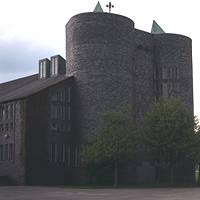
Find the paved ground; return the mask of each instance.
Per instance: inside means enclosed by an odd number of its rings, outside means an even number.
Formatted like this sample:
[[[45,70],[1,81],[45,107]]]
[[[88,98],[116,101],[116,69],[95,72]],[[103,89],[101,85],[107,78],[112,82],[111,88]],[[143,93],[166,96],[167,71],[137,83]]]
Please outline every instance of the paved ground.
[[[20,186],[14,187],[16,186],[8,187],[2,186],[0,189],[0,200],[200,200],[200,188],[192,188],[172,189],[168,188],[164,189],[73,189],[57,187],[38,187]]]

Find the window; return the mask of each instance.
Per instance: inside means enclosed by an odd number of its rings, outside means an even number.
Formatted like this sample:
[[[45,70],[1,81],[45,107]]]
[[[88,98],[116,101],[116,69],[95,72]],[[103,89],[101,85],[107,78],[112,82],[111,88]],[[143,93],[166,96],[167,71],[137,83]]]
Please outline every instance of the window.
[[[50,144],[49,155],[49,160],[52,162],[57,162],[58,155],[58,151],[57,144]]]
[[[168,98],[168,92],[167,83],[162,83],[162,96],[164,99]]]
[[[13,104],[10,104],[10,119],[12,120],[14,117],[14,113]]]
[[[8,159],[11,160],[13,160],[13,144],[9,144],[9,155]]]
[[[4,106],[0,105],[0,121],[4,120],[3,119],[3,107]]]
[[[51,101],[57,101],[57,93],[53,91],[52,90],[51,97]]]
[[[60,91],[57,91],[57,99],[59,102],[61,98],[61,94]]]
[[[3,149],[4,151],[3,145],[0,145],[0,161],[3,161],[3,156],[4,154]]]
[[[173,86],[172,82],[169,82],[167,88],[168,86],[168,97],[172,97],[173,95]]]
[[[66,126],[64,122],[60,122],[60,131],[65,131],[66,130]]]
[[[176,66],[175,71],[175,80],[179,80],[179,70]]]
[[[79,155],[78,146],[77,144],[75,147],[75,167],[78,167],[78,162],[79,158],[78,160]]]
[[[71,99],[71,88],[69,86],[68,91],[68,103],[70,103]]]
[[[10,125],[10,130],[12,131],[14,128],[13,122],[11,122]]]
[[[61,96],[60,100],[62,101],[65,101],[65,89],[62,89],[60,92],[60,98]]]
[[[66,147],[65,149],[66,145],[64,144],[60,144],[60,148],[59,159],[60,162],[65,162],[65,155]]]
[[[65,156],[66,150],[66,146],[67,145],[63,144],[61,146],[61,162],[65,162],[65,158],[66,154]]]
[[[4,108],[3,112],[4,111],[3,113],[4,117],[4,120],[7,120],[8,118],[8,105],[5,105]]]
[[[166,68],[162,68],[162,79],[167,79],[169,76],[169,72]]]
[[[52,122],[51,125],[51,129],[53,130],[57,130],[58,129],[58,125],[57,122]]]
[[[72,131],[71,130],[71,124],[72,123],[68,122],[67,129],[68,132]]]
[[[8,131],[9,130],[9,126],[7,122],[5,125],[5,131]]]
[[[0,124],[0,132],[4,131],[4,125],[2,124]]]
[[[5,144],[5,158],[4,156],[5,160],[8,160],[8,144]]]
[[[70,145],[68,145],[68,149],[67,162],[69,168],[71,164],[71,155],[70,157],[71,153]]]
[[[49,156],[50,158],[48,159],[52,162],[58,161],[57,160],[57,144],[50,144],[50,148]]]
[[[58,117],[57,106],[55,105],[51,105],[51,117],[52,119],[56,119]]]
[[[60,119],[62,118],[62,106],[60,105],[58,105],[56,106],[57,110],[57,118]]]
[[[71,108],[72,107],[68,106],[68,120],[71,120]]]
[[[65,118],[66,112],[65,114],[66,110],[66,107],[64,106],[62,106],[62,119],[65,120],[66,116]]]

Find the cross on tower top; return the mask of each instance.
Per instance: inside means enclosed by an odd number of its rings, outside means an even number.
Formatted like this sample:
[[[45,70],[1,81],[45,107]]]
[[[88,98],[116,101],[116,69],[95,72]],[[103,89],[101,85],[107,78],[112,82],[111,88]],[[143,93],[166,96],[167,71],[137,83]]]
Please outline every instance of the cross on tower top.
[[[114,5],[111,4],[111,2],[108,2],[110,3],[105,6],[108,7],[109,7],[109,13],[111,13],[111,8],[114,8]]]

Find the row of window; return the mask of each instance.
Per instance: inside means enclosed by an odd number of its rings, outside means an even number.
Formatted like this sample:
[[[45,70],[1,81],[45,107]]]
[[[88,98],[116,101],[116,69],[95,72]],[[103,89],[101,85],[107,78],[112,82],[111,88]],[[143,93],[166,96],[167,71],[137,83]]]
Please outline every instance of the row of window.
[[[0,126],[0,132],[9,132],[14,130],[14,126],[13,122],[9,122],[11,123],[1,123]]]
[[[71,155],[70,157],[71,153],[70,145],[62,144],[50,144],[49,149],[49,161],[52,162],[58,162],[67,163],[68,167],[70,167]]]
[[[63,132],[61,131],[66,131],[70,132],[71,130],[71,124],[69,120],[69,122],[63,121],[51,121],[51,128],[50,126],[51,130],[56,131],[60,131]]]
[[[10,144],[1,144],[0,147],[0,161],[12,161],[13,159],[14,150],[14,146],[11,142]]]
[[[67,120],[72,120],[71,119],[71,108],[70,106],[66,106],[62,104],[51,104],[50,111],[51,115],[51,119],[53,119],[66,120],[66,113],[67,115]]]
[[[164,98],[177,97],[180,91],[180,87],[179,83],[175,82],[176,83],[168,82],[166,83],[162,83],[162,97]]]
[[[56,101],[63,102],[67,101],[69,104],[71,100],[71,88],[69,88],[71,87],[67,88],[67,92],[65,88],[54,91],[52,91],[50,99],[52,100],[50,101]]]
[[[172,82],[168,81],[166,82],[162,82],[160,86],[159,84],[159,88],[157,84],[154,84],[154,88],[155,94],[159,93],[160,95],[161,96],[166,99],[169,98],[173,97],[177,97],[180,92],[180,83],[178,82]]]
[[[158,70],[156,67],[154,70],[154,80],[156,80],[160,78],[164,80],[170,79],[171,80],[179,80],[179,69],[176,67],[172,67],[170,68],[162,68],[161,71],[160,75],[161,74],[160,76]]]
[[[49,161],[55,163],[67,163],[68,168],[69,167],[73,166],[75,167],[79,167],[81,164],[82,163],[80,153],[80,148],[77,144],[73,149],[69,144],[50,144],[49,149]],[[71,157],[73,154],[74,158]],[[70,162],[73,160],[73,163]]]
[[[12,103],[8,103],[10,104],[1,104],[0,107],[0,121],[13,120],[14,118],[14,104]]]

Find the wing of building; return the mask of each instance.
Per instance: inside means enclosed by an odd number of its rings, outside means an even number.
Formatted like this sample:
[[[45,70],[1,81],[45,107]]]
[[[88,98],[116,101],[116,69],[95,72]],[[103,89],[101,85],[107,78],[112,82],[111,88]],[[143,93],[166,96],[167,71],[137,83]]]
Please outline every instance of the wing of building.
[[[132,20],[124,16],[102,12],[99,6],[96,12],[78,14],[72,17],[66,25],[66,60],[58,55],[52,56],[50,60],[46,58],[39,61],[39,73],[9,82],[0,84],[0,177],[8,177],[17,183],[26,184],[50,184],[79,183],[84,182],[82,165],[79,153],[80,147],[100,126],[100,113],[109,108],[116,110],[127,103],[135,107],[137,121],[141,122],[145,112],[147,112],[151,104],[161,98],[177,97],[182,99],[186,105],[193,109],[192,49],[192,40],[184,35],[166,33],[160,28],[154,28],[152,33],[145,32],[135,28]],[[153,176],[146,175],[142,172],[138,180],[151,181]],[[127,179],[137,181],[131,174],[126,174]]]

